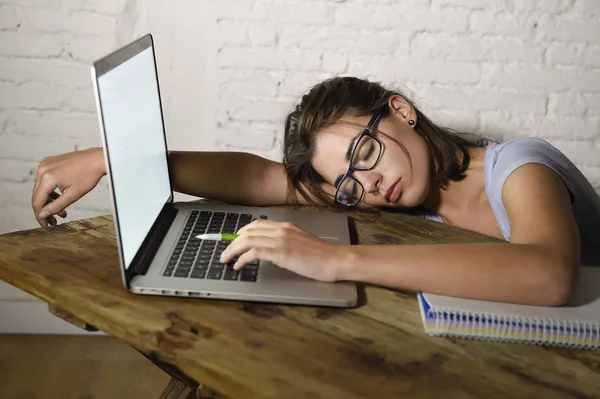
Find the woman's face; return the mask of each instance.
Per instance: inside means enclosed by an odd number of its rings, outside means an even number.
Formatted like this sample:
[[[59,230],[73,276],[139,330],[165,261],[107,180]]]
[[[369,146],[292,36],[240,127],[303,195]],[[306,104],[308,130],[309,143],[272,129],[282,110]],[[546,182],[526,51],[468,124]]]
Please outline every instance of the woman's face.
[[[414,110],[401,96],[392,96],[389,101],[390,113],[373,126],[372,133],[382,144],[382,153],[378,163],[371,171],[354,171],[354,177],[364,186],[364,195],[358,206],[414,207],[422,204],[429,192],[430,178],[430,156],[428,148],[421,136],[414,131],[413,126],[418,124]],[[362,133],[371,116],[364,117],[344,117],[332,125],[318,132],[312,166],[335,190],[335,181],[345,174],[350,162],[345,159],[349,146],[353,146],[358,136]],[[408,125],[411,119],[415,121],[415,125]]]

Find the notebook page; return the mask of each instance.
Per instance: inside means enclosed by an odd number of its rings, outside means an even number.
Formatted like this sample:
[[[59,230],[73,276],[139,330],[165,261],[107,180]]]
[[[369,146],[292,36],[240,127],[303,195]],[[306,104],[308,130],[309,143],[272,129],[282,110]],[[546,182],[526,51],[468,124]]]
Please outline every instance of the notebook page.
[[[477,313],[482,314],[515,317],[546,319],[600,323],[600,267],[581,267],[580,275],[571,299],[568,304],[561,307],[541,307],[501,303],[457,298],[432,294],[422,294],[431,309],[445,309],[463,312],[469,314]]]

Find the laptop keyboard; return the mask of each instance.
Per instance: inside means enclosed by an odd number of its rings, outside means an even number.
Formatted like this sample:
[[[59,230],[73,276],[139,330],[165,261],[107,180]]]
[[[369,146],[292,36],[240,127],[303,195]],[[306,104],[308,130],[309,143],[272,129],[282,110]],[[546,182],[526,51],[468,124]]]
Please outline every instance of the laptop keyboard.
[[[201,240],[194,236],[205,233],[214,234],[222,233],[230,235],[254,220],[252,214],[231,213],[193,210],[190,215],[172,254],[162,276],[185,278],[252,282],[256,282],[259,268],[259,261],[254,261],[245,265],[241,271],[233,271],[233,266],[237,258],[225,265],[219,261],[220,256],[231,242],[223,241]],[[263,214],[260,219],[268,219]]]

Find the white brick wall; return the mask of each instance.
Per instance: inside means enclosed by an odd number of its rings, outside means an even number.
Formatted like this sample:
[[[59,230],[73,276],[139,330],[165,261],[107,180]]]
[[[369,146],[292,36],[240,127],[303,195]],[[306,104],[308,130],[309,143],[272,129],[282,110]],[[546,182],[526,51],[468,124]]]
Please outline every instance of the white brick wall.
[[[45,156],[100,144],[89,74],[89,62],[148,30],[155,34],[169,143],[172,148],[245,150],[279,160],[283,118],[303,92],[322,79],[335,75],[356,75],[390,83],[411,93],[434,119],[458,129],[492,136],[501,140],[523,136],[544,137],[572,158],[600,192],[600,3],[596,0],[408,0],[400,2],[391,0],[179,0],[168,2],[152,0],[0,0],[0,204],[0,232],[36,227],[29,204],[36,164]],[[73,208],[72,218],[110,212],[104,183]]]

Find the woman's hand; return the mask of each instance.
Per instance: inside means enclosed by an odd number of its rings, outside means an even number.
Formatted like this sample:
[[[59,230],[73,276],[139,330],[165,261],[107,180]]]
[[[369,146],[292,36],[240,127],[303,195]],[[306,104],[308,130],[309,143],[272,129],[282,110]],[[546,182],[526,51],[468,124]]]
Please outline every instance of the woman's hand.
[[[280,267],[309,278],[326,282],[333,282],[338,280],[338,265],[342,264],[345,246],[335,245],[306,232],[291,223],[285,223],[266,220],[257,220],[239,230],[239,237],[234,240],[223,253],[220,262],[225,263],[232,261],[234,257],[240,257],[234,265],[234,270],[239,270],[246,264],[254,260],[261,260],[270,262]]]
[[[104,157],[102,149],[98,148],[63,154],[46,158],[41,163],[38,169],[32,196],[32,205],[36,219],[40,225],[44,227],[57,224],[55,215],[65,218],[67,214],[65,208],[75,202],[94,188],[105,173]]]

